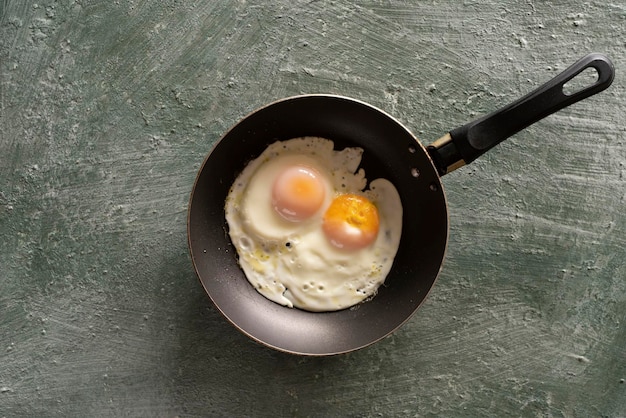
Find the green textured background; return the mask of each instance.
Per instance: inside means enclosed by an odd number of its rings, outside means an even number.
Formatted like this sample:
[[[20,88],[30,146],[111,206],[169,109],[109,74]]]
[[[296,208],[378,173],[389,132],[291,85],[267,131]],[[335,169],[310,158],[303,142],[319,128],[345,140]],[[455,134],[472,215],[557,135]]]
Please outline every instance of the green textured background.
[[[625,2],[539,1],[290,1],[1,0],[0,5],[0,416],[449,416],[626,417],[626,105],[626,6]],[[471,165],[443,178],[449,200],[451,228],[447,259],[434,291],[418,313],[392,337],[352,354],[326,358],[298,358],[259,346],[231,327],[211,305],[192,269],[186,242],[186,209],[191,186],[202,160],[222,133],[248,112],[277,98],[302,93],[339,93],[369,102],[396,116],[427,144],[448,131],[533,89],[588,52],[604,52],[614,60],[617,75],[612,88],[528,128]]]

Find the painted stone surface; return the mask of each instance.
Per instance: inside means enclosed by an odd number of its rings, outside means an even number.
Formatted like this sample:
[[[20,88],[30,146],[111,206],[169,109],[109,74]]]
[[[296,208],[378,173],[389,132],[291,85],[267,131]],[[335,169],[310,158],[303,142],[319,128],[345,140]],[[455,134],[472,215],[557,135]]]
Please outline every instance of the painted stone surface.
[[[0,383],[0,416],[264,416],[387,416],[623,416],[626,412],[626,252],[625,179],[626,175],[624,49],[626,10],[623,5],[585,2],[443,2],[416,4],[400,2],[260,2],[199,0],[188,2],[8,0],[0,3]],[[443,178],[450,210],[450,238],[445,265],[433,292],[418,313],[394,335],[369,348],[348,355],[325,358],[296,358],[259,346],[232,328],[211,305],[194,274],[186,244],[186,211],[189,194],[200,163],[225,130],[250,111],[277,98],[303,93],[337,93],[367,101],[396,116],[427,144],[453,128],[527,93],[588,52],[605,52],[615,63],[617,77],[610,90],[550,117],[519,134],[475,162]]]

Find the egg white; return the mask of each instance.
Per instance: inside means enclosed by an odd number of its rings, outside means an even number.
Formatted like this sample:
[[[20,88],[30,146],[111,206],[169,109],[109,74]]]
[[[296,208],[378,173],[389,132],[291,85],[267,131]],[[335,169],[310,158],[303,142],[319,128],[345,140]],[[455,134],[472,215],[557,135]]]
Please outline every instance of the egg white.
[[[384,179],[377,179],[371,182],[368,190],[364,190],[367,182],[364,171],[358,169],[363,151],[359,148],[347,148],[340,151],[333,150],[333,142],[324,138],[304,137],[271,144],[259,157],[249,163],[233,184],[226,199],[225,213],[231,239],[237,251],[240,264],[248,280],[262,295],[279,304],[311,311],[332,311],[347,308],[375,295],[389,272],[399,245],[402,226],[402,207],[399,195],[392,183]],[[322,216],[333,198],[342,193],[352,193],[364,195],[377,206],[379,213],[380,229],[374,244],[356,251],[340,250],[329,242],[322,230]],[[319,212],[304,222],[290,222],[276,214],[271,203],[271,192],[274,178],[286,168],[300,163],[316,169],[321,175],[326,192],[325,200]]]

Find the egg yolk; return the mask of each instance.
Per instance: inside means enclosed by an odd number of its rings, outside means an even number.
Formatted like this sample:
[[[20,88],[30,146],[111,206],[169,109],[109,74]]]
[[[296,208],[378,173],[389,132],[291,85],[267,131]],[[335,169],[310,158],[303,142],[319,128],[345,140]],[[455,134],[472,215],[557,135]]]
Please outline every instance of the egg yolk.
[[[378,211],[375,205],[366,198],[362,196],[353,194],[343,194],[334,199],[325,213],[322,227],[325,234],[332,244],[337,247],[348,250],[355,250],[367,247],[376,239],[379,228],[379,218]]]
[[[279,174],[275,180],[272,189],[272,204],[276,212],[285,219],[294,222],[299,222],[305,220],[315,214],[321,207],[325,199],[326,189],[321,179],[321,175],[313,168],[304,166],[293,166],[286,169]]]

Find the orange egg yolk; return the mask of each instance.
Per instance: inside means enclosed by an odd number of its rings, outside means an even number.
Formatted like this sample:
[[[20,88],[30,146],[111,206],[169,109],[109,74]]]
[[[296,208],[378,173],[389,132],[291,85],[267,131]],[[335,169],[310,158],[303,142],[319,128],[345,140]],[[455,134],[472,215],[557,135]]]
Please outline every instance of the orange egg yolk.
[[[325,234],[332,244],[337,247],[348,250],[355,250],[367,247],[374,242],[377,236],[379,228],[379,215],[376,206],[365,197],[353,194],[343,194],[334,199],[325,213],[322,227]]]
[[[276,212],[285,219],[294,222],[299,222],[305,220],[315,214],[321,207],[325,199],[326,189],[321,179],[321,175],[313,168],[299,165],[290,167],[279,174],[275,180],[272,189],[272,204]]]

